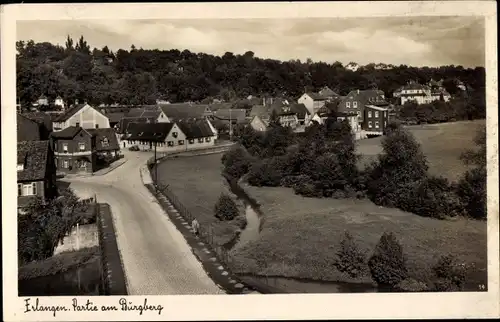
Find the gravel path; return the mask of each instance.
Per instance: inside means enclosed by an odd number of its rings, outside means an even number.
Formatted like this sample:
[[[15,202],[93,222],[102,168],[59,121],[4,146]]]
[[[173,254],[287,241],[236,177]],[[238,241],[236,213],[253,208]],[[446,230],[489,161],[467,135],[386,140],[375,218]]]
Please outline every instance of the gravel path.
[[[226,294],[208,277],[181,234],[165,214],[154,198],[143,184],[140,178],[139,169],[152,154],[146,153],[132,153],[124,150],[125,157],[129,159],[125,164],[105,175],[99,177],[77,178],[66,180],[71,183],[71,187],[80,197],[89,197],[97,194],[97,202],[105,202],[110,204],[117,236],[117,241],[121,254],[130,295],[169,295],[192,294]]]

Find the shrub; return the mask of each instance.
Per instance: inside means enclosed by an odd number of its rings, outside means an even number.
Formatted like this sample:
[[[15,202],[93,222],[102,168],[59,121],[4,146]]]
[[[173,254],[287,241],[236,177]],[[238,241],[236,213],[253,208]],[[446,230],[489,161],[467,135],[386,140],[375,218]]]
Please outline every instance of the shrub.
[[[238,209],[236,204],[233,199],[229,196],[222,193],[214,208],[214,213],[215,217],[221,221],[226,221],[234,219],[238,214]]]
[[[467,272],[467,268],[465,264],[458,262],[455,256],[449,254],[441,257],[433,268],[434,273],[438,279],[437,283],[439,288],[449,288],[449,284],[456,286],[459,289],[461,289],[466,279]],[[448,281],[449,283],[444,282]]]
[[[300,195],[306,197],[314,198],[315,197],[320,197],[322,196],[320,192],[316,187],[314,183],[309,181],[303,181],[298,183],[293,187],[294,191],[295,194]]]
[[[244,148],[238,146],[224,153],[221,160],[224,166],[224,172],[232,178],[234,179],[238,179],[249,171],[252,163],[252,158]]]
[[[402,247],[393,233],[384,233],[376,246],[374,253],[368,262],[368,266],[372,275],[372,279],[380,285],[388,285],[393,286],[397,284],[408,277],[408,272],[406,266],[406,261],[404,256]]]
[[[395,126],[382,141],[383,153],[379,155],[378,161],[368,167],[369,172],[365,174],[364,179],[367,190],[367,194],[374,203],[378,205],[393,207],[400,207],[405,205],[405,203],[410,201],[413,196],[415,185],[426,178],[428,169],[426,157],[422,152],[419,144],[413,136],[404,129]]]
[[[280,184],[280,186],[285,187],[291,188],[295,187],[295,185],[299,184],[302,182],[309,182],[310,180],[310,178],[308,176],[304,175],[290,175],[281,179]]]
[[[475,169],[468,170],[459,181],[456,187],[456,192],[464,209],[468,216],[477,219],[487,219],[487,192],[486,181],[487,177],[485,168],[473,168]]]
[[[365,256],[360,250],[356,244],[351,234],[346,231],[340,244],[340,250],[336,253],[337,257],[335,263],[336,268],[341,272],[346,273],[351,277],[355,278],[365,273],[366,269]]]
[[[458,203],[458,199],[452,187],[446,178],[433,176],[414,183],[414,184],[410,186],[411,191],[407,193],[405,191],[400,198],[398,206],[402,209],[419,215],[441,219],[443,219],[447,216],[453,216],[457,213],[456,209]]]
[[[274,187],[279,186],[282,178],[288,174],[285,163],[285,159],[282,157],[273,157],[275,158],[266,159],[256,163],[252,166],[249,172],[248,179],[248,183],[254,186],[269,186]]]

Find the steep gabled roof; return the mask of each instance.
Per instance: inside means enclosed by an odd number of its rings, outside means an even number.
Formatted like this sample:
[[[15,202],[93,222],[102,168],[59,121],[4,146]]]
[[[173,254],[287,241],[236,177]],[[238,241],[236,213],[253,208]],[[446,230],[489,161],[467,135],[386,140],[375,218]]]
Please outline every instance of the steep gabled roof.
[[[207,113],[207,109],[210,110],[208,105],[202,104],[193,104],[183,103],[181,104],[170,104],[160,105],[161,109],[168,118],[176,121],[181,120],[197,119],[201,119],[207,116],[207,115],[212,113]]]
[[[312,98],[313,100],[318,101],[323,101],[327,99],[327,98],[317,93],[313,92],[307,92],[306,94]]]
[[[175,123],[133,123],[129,126],[128,130],[130,134],[127,138],[127,140],[138,141],[161,142],[164,142],[173,127]]]
[[[128,117],[139,117],[158,118],[162,111],[159,106],[155,105],[149,105],[144,106],[131,108],[129,111],[125,116]]]
[[[213,136],[214,134],[206,121],[194,122],[187,122],[184,121],[177,123],[182,132],[185,134],[187,139],[189,139],[204,138]]]
[[[70,108],[63,113],[54,118],[53,122],[64,122],[74,115],[84,107],[89,104],[84,104],[86,103],[82,104],[78,104]]]
[[[40,141],[40,124],[28,118],[21,114],[17,114],[17,142],[24,141]]]
[[[129,124],[136,123],[151,124],[155,122],[156,118],[134,117],[123,117],[120,121],[118,126],[119,128],[119,132],[121,133],[125,133],[127,132],[129,128]]]
[[[97,129],[87,129],[86,131],[90,133],[91,135],[96,137],[96,150],[101,151],[118,150],[120,149],[118,141],[116,136],[116,132],[111,128],[101,128]],[[107,145],[106,146],[105,141],[107,141]]]
[[[50,135],[51,138],[58,139],[72,139],[79,133],[83,130],[83,128],[74,126],[71,126],[66,128],[61,131],[53,132]],[[83,131],[90,135],[92,135],[87,131]]]
[[[229,121],[229,119],[234,120],[238,123],[242,123],[245,121],[246,115],[246,110],[244,109],[220,109],[213,112],[213,117],[221,120],[225,120]]]
[[[49,141],[25,141],[17,143],[17,156],[18,164],[23,164],[23,170],[17,172],[17,182],[26,181],[33,181],[42,180],[45,178],[49,153],[50,153],[49,145]]]
[[[290,106],[290,110],[296,113],[298,118],[300,119],[304,119],[307,115],[311,115],[310,114],[309,110],[305,107],[305,105],[301,103],[296,103],[298,104],[291,104]]]

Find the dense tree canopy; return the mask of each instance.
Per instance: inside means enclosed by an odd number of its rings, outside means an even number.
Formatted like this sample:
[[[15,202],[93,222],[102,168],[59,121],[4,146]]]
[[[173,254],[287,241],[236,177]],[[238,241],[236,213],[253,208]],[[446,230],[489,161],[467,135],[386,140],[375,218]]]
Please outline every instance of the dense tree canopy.
[[[145,50],[132,45],[130,50],[120,49],[114,53],[107,47],[92,49],[82,36],[75,42],[69,35],[64,47],[45,42],[17,41],[17,95],[22,103],[31,103],[43,94],[52,99],[59,95],[69,102],[79,99],[95,104],[106,103],[135,104],[151,103],[160,98],[172,101],[200,101],[208,97],[228,99],[253,95],[282,95],[296,99],[306,89],[317,90],[326,85],[343,95],[354,89],[363,89],[377,87],[390,96],[393,91],[411,79],[424,82],[434,79],[443,79],[445,88],[453,95],[458,92],[453,80],[458,77],[474,91],[484,92],[485,82],[485,68],[466,69],[461,66],[444,66],[439,68],[396,66],[391,69],[375,69],[373,64],[365,66],[354,72],[346,69],[338,62],[331,63],[294,60],[284,61],[258,58],[251,50],[242,55],[227,52],[222,57],[201,53],[194,53],[187,50]]]

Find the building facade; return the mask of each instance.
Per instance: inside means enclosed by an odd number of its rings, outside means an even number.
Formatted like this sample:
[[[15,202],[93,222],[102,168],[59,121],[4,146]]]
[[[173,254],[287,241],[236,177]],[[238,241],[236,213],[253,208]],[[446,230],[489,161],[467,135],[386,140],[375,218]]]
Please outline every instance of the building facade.
[[[57,196],[56,177],[56,172],[53,151],[51,150],[49,141],[24,141],[17,144],[17,194],[18,208],[22,208],[26,206],[37,196],[45,200]]]
[[[103,114],[88,104],[79,104],[69,109],[60,115],[57,116],[53,121],[53,131],[61,131],[69,127],[81,127],[85,129],[96,128],[110,128],[109,119]]]
[[[96,143],[95,136],[88,131],[80,127],[71,126],[61,131],[53,132],[51,136],[57,170],[59,173],[91,173],[95,171],[95,167],[97,160],[97,156],[95,148]]]

